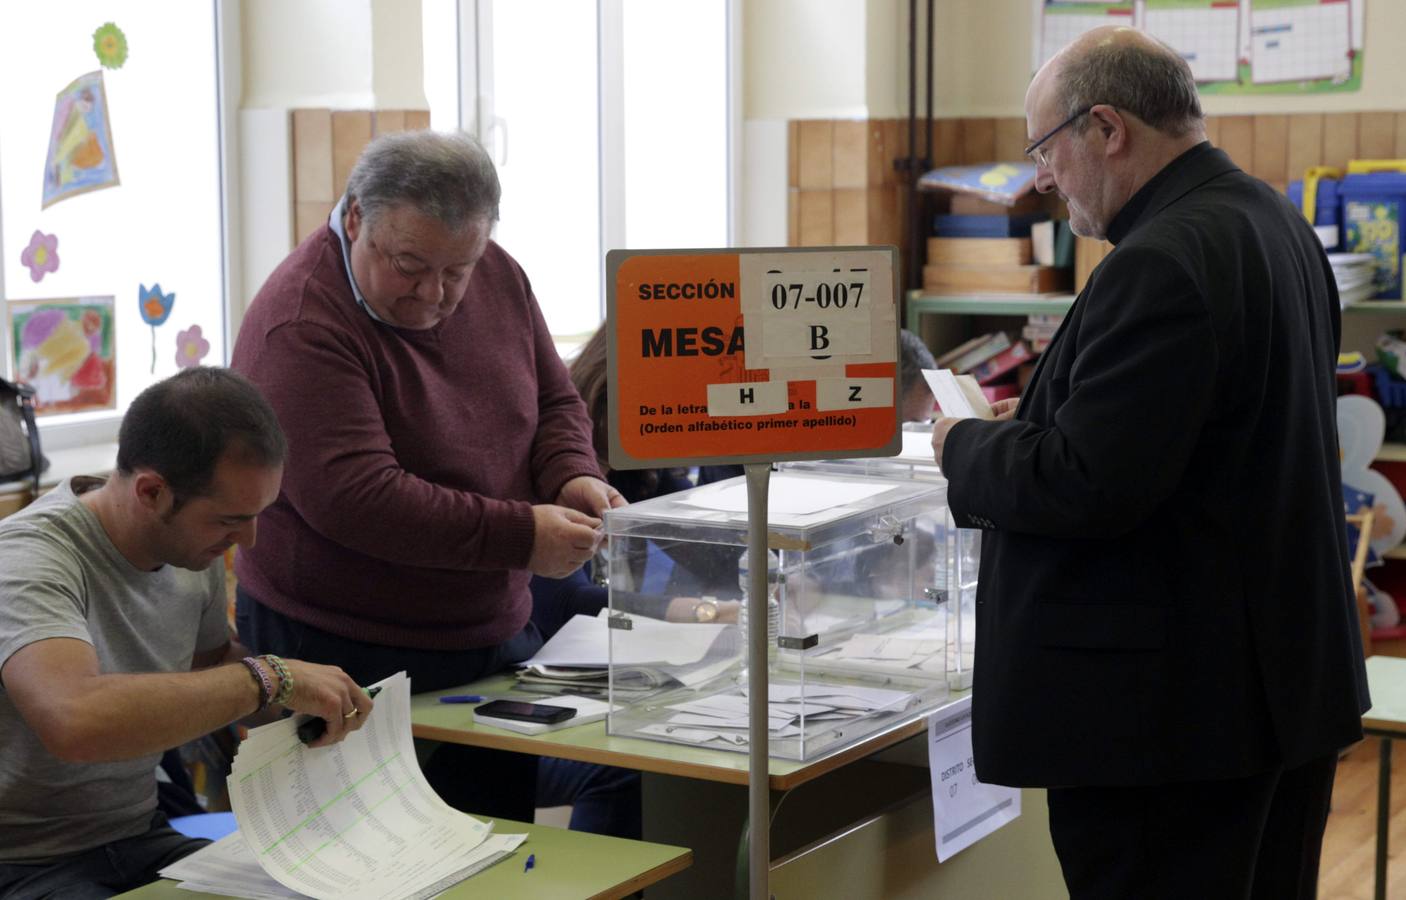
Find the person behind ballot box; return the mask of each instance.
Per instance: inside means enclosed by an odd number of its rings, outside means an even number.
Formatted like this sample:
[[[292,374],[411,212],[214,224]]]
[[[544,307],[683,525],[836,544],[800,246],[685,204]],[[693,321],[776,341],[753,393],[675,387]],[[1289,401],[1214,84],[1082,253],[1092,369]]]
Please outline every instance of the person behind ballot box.
[[[248,381],[226,370],[195,367],[149,387],[132,402],[120,426],[116,471],[110,478],[74,477],[0,523],[0,868],[0,899],[109,896],[155,880],[159,869],[208,843],[177,833],[157,809],[156,762],[163,751],[200,737],[273,703],[327,720],[327,732],[315,745],[334,743],[365,722],[373,703],[342,670],[276,656],[251,658],[228,638],[223,556],[228,547],[254,545],[256,516],[278,493],[286,445],[272,410]]]
[[[523,269],[491,238],[501,191],[490,157],[467,135],[420,131],[379,136],[361,154],[327,223],[305,239],[267,279],[243,320],[231,361],[267,394],[290,440],[283,490],[261,518],[262,540],[236,557],[240,634],[251,646],[342,666],[365,684],[404,669],[420,692],[465,684],[532,656],[543,640],[530,618],[530,575],[564,576],[591,557],[601,511],[625,502],[599,475],[584,407],[559,357]],[[447,802],[470,813],[530,820],[534,809],[535,758],[446,744],[427,760],[426,777]]]
[[[1193,74],[1179,53],[1134,29],[1105,27],[1082,36],[1044,65],[1028,88],[1025,106],[1038,189],[1064,196],[1074,232],[1115,245],[1090,277],[1020,400],[997,403],[997,421],[939,419],[932,435],[958,525],[984,529],[978,591],[972,725],[976,772],[984,782],[1048,788],[1050,832],[1073,898],[1313,897],[1338,750],[1360,739],[1366,681],[1347,558],[1336,428],[1334,371],[1341,331],[1334,277],[1312,228],[1288,201],[1208,143]]]

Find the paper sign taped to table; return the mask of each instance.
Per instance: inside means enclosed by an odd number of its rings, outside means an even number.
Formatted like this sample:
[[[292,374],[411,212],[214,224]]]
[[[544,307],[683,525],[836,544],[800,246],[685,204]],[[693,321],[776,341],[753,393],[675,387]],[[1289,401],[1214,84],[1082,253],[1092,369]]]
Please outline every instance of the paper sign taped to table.
[[[928,722],[929,762],[931,773],[937,855],[940,862],[945,862],[957,853],[1019,816],[1021,808],[1021,795],[1018,789],[984,784],[978,779],[972,755],[970,696],[930,717]]]

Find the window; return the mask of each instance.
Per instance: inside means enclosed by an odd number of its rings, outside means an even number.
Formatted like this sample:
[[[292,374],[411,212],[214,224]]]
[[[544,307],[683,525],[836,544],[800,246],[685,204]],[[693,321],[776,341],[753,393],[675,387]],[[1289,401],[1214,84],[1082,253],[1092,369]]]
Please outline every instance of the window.
[[[0,163],[0,293],[6,314],[3,358],[7,374],[35,382],[47,407],[43,425],[47,449],[85,441],[113,440],[122,411],[144,387],[178,370],[178,359],[223,365],[227,355],[216,3],[173,0],[121,3],[69,0],[63,4],[0,3]]]
[[[553,335],[576,336],[592,333],[605,314],[604,257],[610,248],[727,247],[732,203],[729,151],[735,113],[729,94],[731,4],[708,0],[676,0],[667,4],[642,0],[428,0],[424,6],[426,89],[434,128],[462,127],[477,134],[494,155],[504,192],[495,239],[524,266]]]

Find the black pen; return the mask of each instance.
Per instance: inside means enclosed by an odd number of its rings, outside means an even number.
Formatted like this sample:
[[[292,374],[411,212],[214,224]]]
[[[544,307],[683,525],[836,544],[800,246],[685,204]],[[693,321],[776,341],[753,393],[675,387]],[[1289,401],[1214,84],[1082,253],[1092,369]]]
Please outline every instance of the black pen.
[[[297,734],[302,743],[308,744],[316,740],[325,734],[327,723],[325,719],[318,717],[313,717],[302,723],[297,728]],[[374,698],[381,691],[380,686],[374,686],[366,690],[367,697]]]

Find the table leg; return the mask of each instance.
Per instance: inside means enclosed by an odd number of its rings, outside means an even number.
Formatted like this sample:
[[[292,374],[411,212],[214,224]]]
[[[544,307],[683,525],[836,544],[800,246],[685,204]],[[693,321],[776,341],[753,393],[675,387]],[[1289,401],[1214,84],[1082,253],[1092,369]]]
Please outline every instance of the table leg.
[[[1380,738],[1377,831],[1375,867],[1375,882],[1374,897],[1378,900],[1386,900],[1388,844],[1390,813],[1390,794],[1392,739],[1382,734]]]

